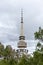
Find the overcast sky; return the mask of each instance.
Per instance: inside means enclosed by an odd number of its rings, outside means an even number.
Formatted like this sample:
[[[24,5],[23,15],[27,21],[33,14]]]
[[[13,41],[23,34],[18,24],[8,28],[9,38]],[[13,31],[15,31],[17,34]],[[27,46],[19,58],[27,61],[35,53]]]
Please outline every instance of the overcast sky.
[[[24,21],[24,32],[27,40],[33,40],[34,38],[34,32],[38,30],[38,29],[40,25],[43,29],[43,0],[0,0],[0,41],[4,43],[13,42],[18,40],[19,38],[18,39],[20,32],[20,24],[21,20],[20,22],[21,18],[21,8],[23,8],[23,11],[24,15],[23,13]]]

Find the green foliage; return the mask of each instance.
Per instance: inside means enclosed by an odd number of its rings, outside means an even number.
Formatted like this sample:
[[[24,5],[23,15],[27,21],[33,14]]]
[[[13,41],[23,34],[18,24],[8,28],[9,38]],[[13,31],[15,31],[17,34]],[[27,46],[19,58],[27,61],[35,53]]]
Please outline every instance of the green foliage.
[[[14,59],[12,59],[6,60],[5,59],[0,61],[0,65],[17,65],[17,61]]]
[[[43,65],[43,47],[41,43],[39,42],[38,41],[37,47],[42,49],[38,50],[36,49],[34,53],[33,51],[33,56],[27,55],[23,55],[23,56],[19,58],[16,52],[15,53],[15,49],[14,51],[11,46],[7,45],[9,46],[6,46],[5,50],[4,47],[1,43],[0,46],[0,51],[2,51],[3,53],[0,52],[0,55],[4,57],[4,59],[2,60],[0,60],[0,65]],[[14,57],[16,54],[17,58]]]
[[[4,50],[4,46],[0,41],[0,57],[3,56]]]
[[[29,57],[25,55],[23,55],[19,60],[18,58],[18,62],[16,59],[12,58],[9,58],[7,61],[6,59],[0,60],[0,65],[43,65],[43,54],[39,53],[37,50],[33,53],[33,57],[29,56],[31,57]]]
[[[40,39],[41,36],[39,32],[35,32],[34,35],[35,35],[35,39]]]
[[[39,31],[34,33],[35,37],[35,39],[37,39],[43,41],[43,28],[42,30],[40,26],[39,28]]]
[[[18,65],[28,65],[28,59],[24,54],[20,60],[19,59]]]
[[[13,52],[12,47],[8,45],[8,47],[7,45],[4,51],[4,58],[8,59],[13,57]]]
[[[39,41],[37,44],[37,47],[41,47],[41,43]]]

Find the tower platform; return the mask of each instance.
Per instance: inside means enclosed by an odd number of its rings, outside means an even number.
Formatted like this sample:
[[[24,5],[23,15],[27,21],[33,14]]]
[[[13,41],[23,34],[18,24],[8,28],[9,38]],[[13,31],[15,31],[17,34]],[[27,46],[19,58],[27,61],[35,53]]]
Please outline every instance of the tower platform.
[[[17,46],[19,47],[17,48],[27,48],[27,43],[23,40],[21,40],[19,41]]]

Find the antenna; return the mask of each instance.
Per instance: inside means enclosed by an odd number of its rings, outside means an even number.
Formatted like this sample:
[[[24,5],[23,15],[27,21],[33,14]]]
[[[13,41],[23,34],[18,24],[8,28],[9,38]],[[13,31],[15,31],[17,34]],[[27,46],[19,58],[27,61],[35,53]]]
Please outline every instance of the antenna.
[[[21,23],[23,23],[23,9],[21,9]]]

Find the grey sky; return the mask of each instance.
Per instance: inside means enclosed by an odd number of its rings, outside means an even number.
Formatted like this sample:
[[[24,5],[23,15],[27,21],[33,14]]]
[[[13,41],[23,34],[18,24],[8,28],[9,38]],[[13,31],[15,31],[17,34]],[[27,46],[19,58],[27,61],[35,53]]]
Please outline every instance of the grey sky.
[[[34,32],[37,31],[39,26],[41,26],[43,29],[43,0],[0,0],[0,41],[3,42],[7,43],[8,42],[12,42],[18,40],[18,37],[20,33],[20,23],[21,17],[20,19],[21,15],[21,8],[23,8],[24,14],[24,28],[26,39],[31,40],[29,39],[34,39]]]

